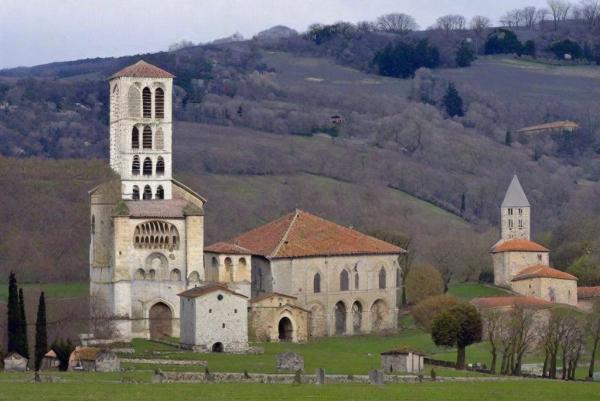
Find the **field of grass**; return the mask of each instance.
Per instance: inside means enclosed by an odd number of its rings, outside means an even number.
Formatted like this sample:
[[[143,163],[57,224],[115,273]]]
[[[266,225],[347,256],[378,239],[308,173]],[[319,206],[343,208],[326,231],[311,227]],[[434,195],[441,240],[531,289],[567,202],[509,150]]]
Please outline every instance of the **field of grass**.
[[[83,400],[106,401],[163,401],[176,399],[177,401],[222,400],[226,401],[237,400],[277,401],[282,400],[294,401],[299,400],[347,401],[370,400],[450,401],[479,401],[483,400],[506,401],[591,401],[600,400],[600,385],[595,383],[550,382],[539,380],[506,381],[487,383],[473,382],[404,384],[377,386],[354,384],[316,386],[310,385],[226,384],[119,384],[104,382],[99,378],[97,383],[29,384],[23,383],[14,383],[0,387],[0,401],[79,401]]]
[[[468,301],[474,298],[482,297],[503,296],[512,295],[510,292],[504,289],[490,285],[483,284],[481,283],[467,282],[465,283],[459,283],[449,286],[448,293],[462,300]]]
[[[44,291],[47,298],[75,298],[87,295],[89,286],[87,282],[65,282],[63,283],[29,284],[21,284],[18,286],[23,288],[26,295],[31,292],[39,293],[39,292]],[[0,302],[6,301],[8,297],[8,283],[0,283]]]

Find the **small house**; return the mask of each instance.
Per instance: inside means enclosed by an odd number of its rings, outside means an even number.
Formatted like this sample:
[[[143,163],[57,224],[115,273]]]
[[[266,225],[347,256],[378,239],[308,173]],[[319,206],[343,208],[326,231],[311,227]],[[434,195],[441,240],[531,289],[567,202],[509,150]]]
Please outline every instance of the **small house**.
[[[73,371],[95,371],[96,357],[100,350],[94,347],[85,347],[77,346],[71,354],[69,358],[69,365],[68,370]]]
[[[381,353],[381,363],[385,374],[406,373],[410,373],[417,374],[423,371],[424,367],[424,354],[417,350],[405,349],[400,349],[396,350],[393,350]]]
[[[15,352],[10,352],[4,359],[4,370],[8,372],[8,371],[19,372],[25,372],[27,369],[28,359]]]
[[[60,362],[54,350],[50,349],[44,356],[42,360],[42,364],[41,369],[43,370],[54,369],[58,369],[60,364]]]

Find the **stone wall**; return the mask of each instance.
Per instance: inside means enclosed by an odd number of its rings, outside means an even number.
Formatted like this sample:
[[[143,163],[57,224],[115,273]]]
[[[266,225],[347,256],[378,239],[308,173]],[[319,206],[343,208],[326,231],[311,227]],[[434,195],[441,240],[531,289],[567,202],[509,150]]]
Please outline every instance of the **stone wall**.
[[[512,285],[513,290],[520,294],[534,296],[552,302],[573,305],[577,305],[577,282],[574,280],[567,280],[548,278],[532,278],[530,279],[514,281]]]
[[[494,285],[511,288],[511,280],[523,269],[530,266],[539,264],[548,265],[549,263],[549,252],[504,252],[492,254],[493,265],[494,269]]]

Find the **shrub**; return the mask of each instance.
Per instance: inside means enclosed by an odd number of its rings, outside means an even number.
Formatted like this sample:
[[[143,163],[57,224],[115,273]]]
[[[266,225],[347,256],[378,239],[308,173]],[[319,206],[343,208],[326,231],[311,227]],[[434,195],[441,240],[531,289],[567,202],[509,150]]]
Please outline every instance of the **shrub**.
[[[435,317],[439,314],[451,308],[459,303],[458,299],[450,295],[440,295],[428,298],[420,302],[412,308],[411,313],[417,326],[428,332],[431,330],[431,325]]]
[[[582,58],[583,51],[580,45],[576,42],[572,41],[566,38],[565,40],[553,43],[548,49],[559,59],[563,60],[568,53],[573,59],[577,59]]]
[[[600,271],[598,263],[594,259],[588,255],[577,258],[567,269],[567,272],[577,277],[578,279],[578,285],[583,286],[593,286],[600,285]]]
[[[475,53],[471,45],[465,41],[462,41],[457,50],[455,60],[458,67],[469,67],[476,58]]]
[[[424,39],[414,44],[403,42],[399,42],[394,45],[390,44],[376,53],[373,62],[376,66],[380,75],[403,78],[408,78],[414,76],[415,71],[422,67],[431,68],[435,68],[439,66],[440,62],[439,50],[434,46],[430,45],[428,41]]]
[[[415,304],[427,298],[438,295],[443,294],[444,285],[442,277],[439,271],[434,267],[430,265],[414,266],[408,274],[406,279],[405,288],[407,300],[410,304]]]
[[[485,54],[511,54],[515,53],[519,55],[522,53],[522,44],[517,38],[516,34],[508,29],[501,28],[495,30],[489,34],[485,44]]]

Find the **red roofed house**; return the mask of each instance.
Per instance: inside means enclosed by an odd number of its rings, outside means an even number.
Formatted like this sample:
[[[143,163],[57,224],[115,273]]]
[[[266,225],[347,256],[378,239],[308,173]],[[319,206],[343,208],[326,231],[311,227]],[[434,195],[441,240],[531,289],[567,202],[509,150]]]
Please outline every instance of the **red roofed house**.
[[[575,306],[577,305],[577,278],[569,274],[545,265],[534,265],[524,269],[512,279],[512,288],[516,293],[537,297],[544,300],[555,303],[569,304]]]
[[[250,260],[251,268],[251,294],[254,299],[268,294],[277,293],[296,298],[295,305],[310,311],[309,335],[316,336],[365,333],[395,328],[397,319],[396,291],[400,274],[399,256],[406,251],[398,247],[300,210],[295,211],[271,222],[240,235],[224,243],[217,243],[206,248],[207,256],[206,265],[214,263],[213,277],[235,277]],[[301,322],[295,322],[293,316],[287,316],[291,321],[292,330],[297,330]],[[294,334],[279,333],[279,338],[294,338]],[[278,325],[280,331],[289,331],[289,325]]]
[[[578,287],[577,298],[578,298],[577,307],[582,310],[587,311],[591,311],[595,301],[600,298],[600,286],[594,287]]]

